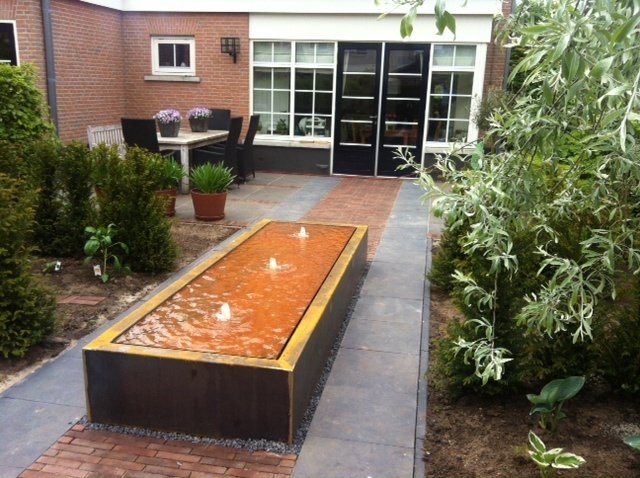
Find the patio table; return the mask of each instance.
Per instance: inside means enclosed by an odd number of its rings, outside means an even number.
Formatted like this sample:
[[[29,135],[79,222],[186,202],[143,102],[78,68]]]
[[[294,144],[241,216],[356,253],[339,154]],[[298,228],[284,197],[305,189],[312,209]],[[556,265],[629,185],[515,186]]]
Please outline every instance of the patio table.
[[[209,130],[205,132],[193,132],[187,129],[181,129],[177,137],[162,137],[158,132],[158,142],[161,151],[168,150],[175,150],[180,151],[180,160],[185,176],[182,180],[180,189],[182,193],[189,193],[189,150],[199,148],[211,144],[224,141],[227,137],[229,131],[223,130]]]

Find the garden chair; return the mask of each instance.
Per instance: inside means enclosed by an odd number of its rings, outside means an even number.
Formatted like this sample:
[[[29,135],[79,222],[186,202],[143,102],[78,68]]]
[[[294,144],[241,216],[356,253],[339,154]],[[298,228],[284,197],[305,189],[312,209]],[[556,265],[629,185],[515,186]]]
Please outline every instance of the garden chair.
[[[231,113],[230,109],[224,109],[210,108],[212,115],[209,119],[208,130],[230,130]]]
[[[222,147],[214,148],[211,147],[194,149],[191,160],[191,169],[206,163],[216,163],[223,162],[226,167],[230,168],[236,178],[235,182],[240,183],[240,178],[238,174],[237,157],[237,146],[242,127],[243,117],[233,117],[230,121],[229,132],[226,141]]]
[[[259,125],[260,115],[251,115],[247,133],[242,143],[237,145],[237,156],[238,176],[244,181],[246,181],[249,174],[252,174],[253,178],[255,178],[255,168],[253,154],[253,143]]]
[[[90,149],[93,149],[99,145],[104,144],[108,146],[117,145],[119,154],[124,157],[126,148],[121,125],[117,124],[101,126],[88,126],[87,129],[88,144]]]
[[[154,119],[143,119],[121,118],[122,130],[125,143],[129,147],[139,147],[144,148],[154,153],[160,153],[156,130],[156,123]]]

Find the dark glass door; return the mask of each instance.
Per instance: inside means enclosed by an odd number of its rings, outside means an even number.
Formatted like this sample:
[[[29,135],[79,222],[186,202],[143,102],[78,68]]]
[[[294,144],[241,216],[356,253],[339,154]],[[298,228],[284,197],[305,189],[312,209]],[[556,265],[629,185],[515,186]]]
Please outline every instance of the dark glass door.
[[[336,113],[334,140],[333,172],[340,174],[375,175],[375,163],[377,143],[377,118],[379,106],[381,44],[350,44],[344,43],[339,45],[338,58]]]
[[[399,146],[408,148],[419,163],[422,153],[429,57],[429,45],[387,44],[385,50],[384,79],[381,103],[381,119],[379,123],[379,142],[376,175],[389,176],[407,175],[407,170],[397,170],[398,166],[404,162],[393,156]]]

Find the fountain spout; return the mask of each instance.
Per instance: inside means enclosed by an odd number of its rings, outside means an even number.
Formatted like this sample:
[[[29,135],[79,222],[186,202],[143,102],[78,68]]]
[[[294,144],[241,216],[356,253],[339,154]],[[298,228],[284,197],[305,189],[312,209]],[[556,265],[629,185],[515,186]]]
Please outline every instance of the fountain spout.
[[[278,270],[279,268],[279,266],[277,262],[275,257],[270,257],[269,262],[269,269],[272,270]]]
[[[222,321],[229,321],[231,318],[231,310],[229,304],[225,302],[221,305],[220,309],[216,314],[215,316],[217,320]]]
[[[303,226],[302,225],[299,232],[297,235],[298,237],[303,238],[308,238],[309,236],[309,235],[306,231],[305,227]]]

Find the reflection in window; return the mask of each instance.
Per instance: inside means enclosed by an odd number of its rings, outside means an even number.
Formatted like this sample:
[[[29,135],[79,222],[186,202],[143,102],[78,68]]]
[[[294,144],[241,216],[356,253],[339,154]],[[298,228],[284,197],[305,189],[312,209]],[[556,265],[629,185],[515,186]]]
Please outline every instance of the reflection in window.
[[[335,60],[335,43],[294,42],[253,42],[253,113],[262,115],[258,133],[273,135],[285,135],[322,137],[331,135],[331,122],[334,82],[333,68]]]
[[[470,125],[471,105],[473,87],[476,47],[472,45],[433,45],[433,61],[427,114],[428,112],[427,141],[440,142],[466,142]]]
[[[0,64],[9,64],[13,66],[18,66],[18,60],[15,30],[15,24],[12,22],[0,22]]]

